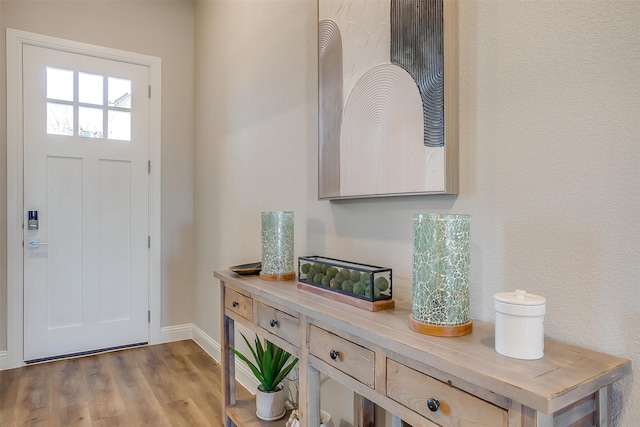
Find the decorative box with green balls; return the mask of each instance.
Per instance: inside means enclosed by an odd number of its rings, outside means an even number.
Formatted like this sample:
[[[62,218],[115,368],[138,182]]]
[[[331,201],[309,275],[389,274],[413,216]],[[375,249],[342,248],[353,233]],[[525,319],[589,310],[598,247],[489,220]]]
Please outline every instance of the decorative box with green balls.
[[[335,293],[370,302],[392,300],[392,269],[354,262],[319,256],[304,256],[298,258],[298,282]]]

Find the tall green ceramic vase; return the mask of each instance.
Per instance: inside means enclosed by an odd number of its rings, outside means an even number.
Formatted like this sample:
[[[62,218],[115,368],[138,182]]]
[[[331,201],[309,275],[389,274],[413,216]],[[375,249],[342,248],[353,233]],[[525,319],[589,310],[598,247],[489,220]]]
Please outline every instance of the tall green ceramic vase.
[[[262,256],[260,277],[265,280],[277,281],[282,280],[291,280],[295,279],[296,275],[294,267],[294,213],[291,211],[270,211],[261,213],[262,237]]]
[[[413,264],[413,289],[412,312],[410,319],[410,327],[418,332],[439,336],[459,336],[471,333],[472,323],[469,317],[469,278],[470,244],[470,216],[465,214],[415,214],[413,220],[414,241]]]

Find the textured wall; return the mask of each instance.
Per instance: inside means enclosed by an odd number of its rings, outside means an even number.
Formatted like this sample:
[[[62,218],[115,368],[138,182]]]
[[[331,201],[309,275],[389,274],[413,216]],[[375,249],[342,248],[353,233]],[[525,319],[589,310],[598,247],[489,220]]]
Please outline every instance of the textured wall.
[[[329,202],[317,202],[317,137],[316,6],[314,1],[198,1],[196,22],[196,223],[201,225],[196,236],[196,313],[198,325],[218,338],[217,285],[211,270],[260,259],[260,210],[290,209],[295,211],[296,255],[320,254],[393,267],[395,296],[410,299],[412,262],[412,214],[419,212],[471,213],[471,316],[493,321],[492,294],[518,287],[547,297],[546,333],[552,337],[630,358],[639,366],[640,283],[640,190],[640,1],[462,1],[460,7],[460,195]],[[640,376],[635,374],[615,385],[616,425],[631,427],[640,409]]]
[[[462,7],[461,70],[467,69],[460,97],[464,106],[460,136],[476,146],[475,182],[467,189],[481,198],[479,225],[491,232],[490,241],[478,241],[476,280],[483,289],[481,317],[489,316],[488,294],[502,288],[522,287],[547,297],[546,332],[553,337],[634,359],[636,370],[640,361],[640,338],[633,325],[640,325],[640,253],[638,239],[640,232],[640,119],[640,73],[640,1],[602,2],[533,1],[525,2],[482,1]],[[640,413],[640,377],[636,373],[615,386],[617,426],[633,426],[632,417]]]

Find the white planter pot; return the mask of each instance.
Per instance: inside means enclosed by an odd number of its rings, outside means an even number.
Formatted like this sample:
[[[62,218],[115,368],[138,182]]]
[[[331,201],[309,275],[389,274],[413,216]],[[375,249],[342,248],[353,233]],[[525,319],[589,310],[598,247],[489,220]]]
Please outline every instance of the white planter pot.
[[[321,410],[321,422],[320,427],[329,427],[329,426],[333,427],[333,423],[331,421],[331,415],[327,412],[323,410]]]
[[[265,392],[261,390],[261,386],[258,386],[256,394],[256,413],[257,417],[263,420],[268,421],[278,420],[284,416],[286,411],[285,408],[285,392],[284,387],[281,383],[275,392]]]
[[[320,427],[335,427],[331,419],[331,415],[327,412],[321,409],[321,422]],[[291,422],[291,427],[299,427],[300,425],[297,414],[297,410],[294,410],[289,420],[290,424]]]

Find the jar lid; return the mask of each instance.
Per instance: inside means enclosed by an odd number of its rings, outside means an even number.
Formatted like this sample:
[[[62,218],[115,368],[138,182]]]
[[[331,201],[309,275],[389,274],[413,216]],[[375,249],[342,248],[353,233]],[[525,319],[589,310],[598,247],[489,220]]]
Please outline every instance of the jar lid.
[[[541,296],[527,293],[525,290],[517,289],[513,292],[498,293],[494,295],[494,299],[500,302],[509,304],[531,306],[540,305],[544,305],[546,302],[545,298]]]

